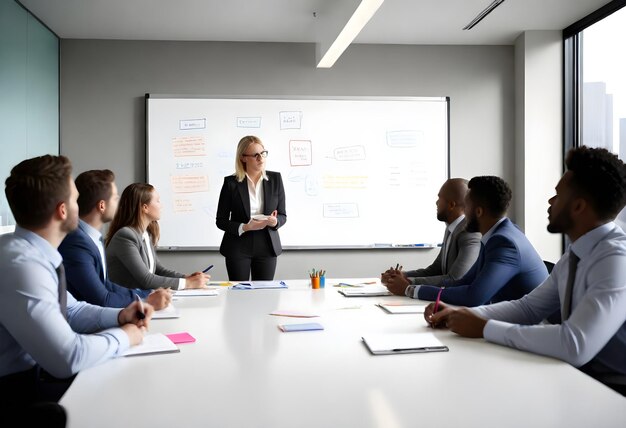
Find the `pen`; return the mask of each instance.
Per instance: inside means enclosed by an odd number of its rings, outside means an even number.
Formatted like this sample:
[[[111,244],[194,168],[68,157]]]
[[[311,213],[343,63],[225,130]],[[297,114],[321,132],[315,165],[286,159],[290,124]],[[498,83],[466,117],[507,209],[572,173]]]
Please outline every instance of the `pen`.
[[[201,272],[204,273],[205,273],[212,269],[214,266],[215,265],[211,265],[209,266]]]
[[[435,313],[439,310],[438,309],[440,302],[442,292],[445,287],[441,287],[437,295],[435,303],[433,310],[433,313]]]
[[[135,293],[135,297],[139,303],[140,308],[136,313],[136,317],[140,320],[146,319],[145,318],[145,316],[143,304],[141,298],[136,294]]]

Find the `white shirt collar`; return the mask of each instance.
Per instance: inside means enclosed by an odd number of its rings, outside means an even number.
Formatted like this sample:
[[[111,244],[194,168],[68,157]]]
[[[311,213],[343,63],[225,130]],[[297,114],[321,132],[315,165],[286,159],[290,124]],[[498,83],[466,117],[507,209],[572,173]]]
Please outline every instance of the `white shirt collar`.
[[[451,234],[452,234],[458,225],[465,219],[465,215],[463,214],[461,215],[451,223],[449,224],[447,228],[450,233]]]
[[[599,241],[612,230],[616,227],[615,222],[608,222],[591,230],[580,237],[570,245],[570,251],[573,251],[581,260],[590,254]]]
[[[79,227],[95,242],[100,242],[101,236],[102,238],[102,233],[98,230],[92,226],[81,219],[79,221]]]

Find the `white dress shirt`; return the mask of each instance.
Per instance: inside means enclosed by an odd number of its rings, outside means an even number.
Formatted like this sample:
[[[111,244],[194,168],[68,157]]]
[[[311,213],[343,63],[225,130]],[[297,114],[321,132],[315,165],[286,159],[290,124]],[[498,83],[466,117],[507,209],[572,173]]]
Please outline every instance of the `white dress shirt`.
[[[106,263],[106,257],[104,248],[102,240],[102,233],[98,230],[84,221],[79,219],[79,226],[91,239],[94,243],[98,249],[101,257],[101,261],[103,270],[103,277],[105,280],[107,276]]]
[[[268,180],[267,176],[264,171],[260,179],[259,179],[255,185],[254,181],[246,174],[246,178],[250,202],[250,217],[257,215],[262,215],[264,210],[264,203],[263,180]],[[240,236],[245,232],[243,229],[244,224],[243,223],[239,225],[238,231]]]

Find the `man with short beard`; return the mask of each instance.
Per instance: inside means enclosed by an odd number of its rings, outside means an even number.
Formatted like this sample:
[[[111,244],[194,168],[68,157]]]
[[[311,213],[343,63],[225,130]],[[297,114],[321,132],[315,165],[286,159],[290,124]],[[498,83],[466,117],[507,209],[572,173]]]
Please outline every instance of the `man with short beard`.
[[[431,305],[425,311],[425,319],[434,326],[446,326],[462,336],[482,338],[495,343],[560,359],[569,363],[620,393],[626,396],[626,234],[613,220],[626,204],[626,166],[617,156],[602,148],[582,147],[569,151],[566,161],[567,170],[556,186],[556,195],[550,199],[548,232],[566,234],[572,243],[554,267],[549,278],[528,295],[518,300],[470,309],[465,308],[455,309],[444,307],[435,314]],[[560,308],[562,317],[561,323],[550,325],[541,322]]]
[[[441,301],[460,306],[476,306],[508,300],[518,299],[528,293],[545,280],[548,274],[545,264],[525,235],[517,226],[505,216],[512,197],[512,193],[507,183],[499,177],[491,176],[479,176],[471,179],[468,184],[469,190],[465,198],[466,228],[467,232],[478,232],[482,233],[480,253],[477,260],[465,276],[455,281],[445,281],[437,286],[421,285],[409,286],[406,292],[409,297],[434,301],[439,297]]]

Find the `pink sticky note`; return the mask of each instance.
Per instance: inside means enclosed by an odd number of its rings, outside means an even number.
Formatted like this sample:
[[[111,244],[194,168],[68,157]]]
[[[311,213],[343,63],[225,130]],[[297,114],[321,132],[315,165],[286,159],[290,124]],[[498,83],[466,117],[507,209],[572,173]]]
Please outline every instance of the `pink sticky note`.
[[[194,342],[197,340],[187,332],[180,332],[182,333],[178,333],[166,334],[166,335],[172,342],[176,344],[183,343],[189,343]]]

